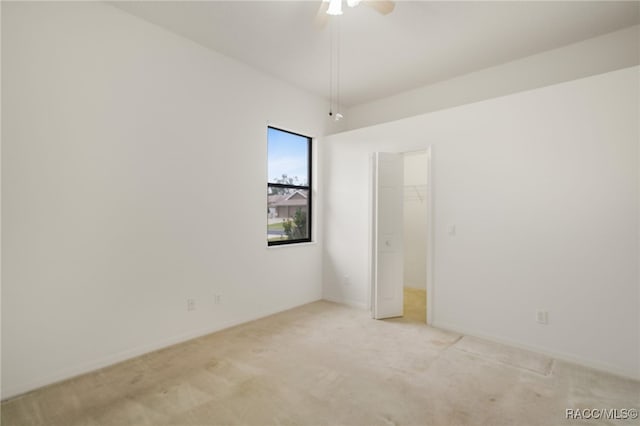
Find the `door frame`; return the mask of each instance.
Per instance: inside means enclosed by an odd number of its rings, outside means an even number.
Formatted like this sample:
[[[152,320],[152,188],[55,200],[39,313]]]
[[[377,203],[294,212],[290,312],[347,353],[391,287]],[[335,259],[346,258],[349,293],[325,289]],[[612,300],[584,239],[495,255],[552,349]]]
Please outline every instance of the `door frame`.
[[[433,187],[433,159],[432,145],[429,145],[422,149],[397,152],[403,154],[411,152],[425,152],[427,165],[427,189],[426,193],[427,227],[426,243],[427,245],[426,268],[426,294],[427,298],[426,309],[426,316],[425,321],[427,325],[431,325],[434,321],[435,316],[433,300],[435,296],[434,267],[434,253],[435,249],[434,234],[434,226],[435,220],[434,216]],[[374,251],[375,247],[374,239],[375,235],[375,206],[376,202],[375,195],[376,191],[375,168],[375,154],[373,151],[369,156],[369,204],[369,227],[368,280],[370,289],[368,297],[369,299],[368,303],[371,315],[373,318],[374,310],[375,291],[374,272],[375,265],[373,259],[375,259]]]

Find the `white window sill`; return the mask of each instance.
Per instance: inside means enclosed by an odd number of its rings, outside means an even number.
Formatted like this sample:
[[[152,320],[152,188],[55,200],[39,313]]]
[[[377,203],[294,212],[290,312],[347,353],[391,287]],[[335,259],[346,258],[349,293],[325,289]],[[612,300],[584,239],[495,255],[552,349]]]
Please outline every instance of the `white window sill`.
[[[311,242],[297,243],[285,244],[281,244],[277,245],[267,246],[267,249],[275,249],[290,248],[306,246],[310,246],[317,245],[317,244],[316,240]]]

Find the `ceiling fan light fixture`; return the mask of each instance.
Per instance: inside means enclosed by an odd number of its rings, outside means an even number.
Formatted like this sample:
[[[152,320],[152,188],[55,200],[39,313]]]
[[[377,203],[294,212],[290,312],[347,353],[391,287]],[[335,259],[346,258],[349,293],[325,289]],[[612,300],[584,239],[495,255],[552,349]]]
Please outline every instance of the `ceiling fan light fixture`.
[[[326,13],[329,15],[338,16],[336,15],[341,15],[343,14],[342,9],[342,0],[330,0],[328,9],[327,9]]]
[[[347,5],[350,7],[355,7],[359,4],[361,0],[347,0]]]

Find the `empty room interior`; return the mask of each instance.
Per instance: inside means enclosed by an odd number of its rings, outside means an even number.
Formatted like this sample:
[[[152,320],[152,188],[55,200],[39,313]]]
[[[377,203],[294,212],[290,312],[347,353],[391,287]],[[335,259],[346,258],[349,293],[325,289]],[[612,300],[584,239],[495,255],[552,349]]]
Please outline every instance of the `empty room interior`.
[[[115,1],[4,1],[0,1],[1,31],[1,416],[1,425],[574,425],[578,424],[637,425],[640,396],[640,1]]]

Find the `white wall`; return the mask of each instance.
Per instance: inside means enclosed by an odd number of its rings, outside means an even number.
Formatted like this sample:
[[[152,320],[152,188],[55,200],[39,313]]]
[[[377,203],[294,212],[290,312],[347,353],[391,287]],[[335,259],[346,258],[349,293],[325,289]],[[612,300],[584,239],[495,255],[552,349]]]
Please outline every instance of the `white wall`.
[[[404,231],[403,242],[404,264],[404,286],[413,288],[426,289],[427,245],[427,201],[426,197],[427,173],[427,151],[405,152],[404,159],[404,204],[403,213]]]
[[[172,343],[321,298],[321,245],[266,249],[266,127],[268,123],[315,137],[326,133],[326,102],[103,3],[85,2],[55,3],[2,3],[2,187],[3,267],[2,276],[2,398]],[[186,298],[195,298],[196,311],[186,311]],[[214,304],[214,293],[222,296],[220,305]]]
[[[323,140],[324,170],[324,297],[361,306],[368,306],[368,238],[369,180],[369,155],[374,151],[401,152],[432,147],[432,176],[434,211],[434,260],[433,325],[514,344],[624,375],[640,378],[640,307],[638,265],[639,192],[638,167],[639,67],[629,68],[327,137]],[[538,308],[549,310],[549,325],[539,325],[534,320]],[[447,225],[456,224],[457,236],[448,236]],[[349,275],[350,283],[344,286],[339,277]]]
[[[640,64],[640,26],[636,25],[628,28],[489,68],[364,104],[350,107],[345,114],[349,130],[396,120],[442,109],[559,83],[628,67]]]

